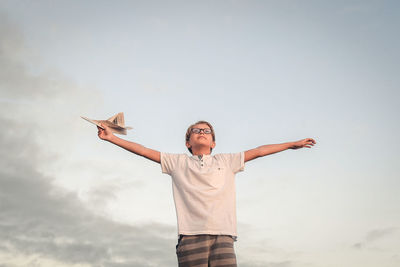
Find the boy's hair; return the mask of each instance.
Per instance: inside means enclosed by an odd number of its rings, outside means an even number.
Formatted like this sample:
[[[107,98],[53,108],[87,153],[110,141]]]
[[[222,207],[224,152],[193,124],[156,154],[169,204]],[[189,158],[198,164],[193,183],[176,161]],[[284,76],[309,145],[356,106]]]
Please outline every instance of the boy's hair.
[[[201,124],[207,124],[211,130],[211,134],[214,142],[215,142],[215,134],[214,130],[212,126],[209,122],[201,120],[189,126],[189,128],[187,130],[185,138],[185,139],[187,143],[190,139],[192,127],[193,129],[195,125]],[[188,149],[192,155],[193,153],[191,148],[188,148]],[[210,148],[210,153],[212,150],[212,148]]]

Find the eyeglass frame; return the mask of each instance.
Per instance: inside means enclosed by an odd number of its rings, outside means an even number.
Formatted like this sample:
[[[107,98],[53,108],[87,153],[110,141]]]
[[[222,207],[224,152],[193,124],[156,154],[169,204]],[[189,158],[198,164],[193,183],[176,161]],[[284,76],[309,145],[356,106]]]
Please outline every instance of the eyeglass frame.
[[[210,128],[192,128],[191,131],[191,133],[198,134],[202,133],[201,132],[202,130],[204,134],[212,134],[212,129]],[[194,132],[198,130],[200,132]],[[206,131],[207,129],[207,133]]]

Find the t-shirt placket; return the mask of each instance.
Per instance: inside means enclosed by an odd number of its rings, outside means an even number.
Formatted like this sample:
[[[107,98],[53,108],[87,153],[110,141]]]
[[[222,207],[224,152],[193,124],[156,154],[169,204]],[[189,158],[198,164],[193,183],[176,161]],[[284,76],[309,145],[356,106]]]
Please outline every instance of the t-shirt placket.
[[[203,155],[200,155],[198,156],[200,160],[200,167],[203,168],[204,166],[204,159]]]

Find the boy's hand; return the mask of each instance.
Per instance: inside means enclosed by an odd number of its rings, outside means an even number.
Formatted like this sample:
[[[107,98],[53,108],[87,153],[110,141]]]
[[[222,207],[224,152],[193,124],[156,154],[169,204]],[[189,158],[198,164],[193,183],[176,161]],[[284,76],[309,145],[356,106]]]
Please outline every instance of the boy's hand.
[[[103,140],[110,141],[113,136],[114,136],[110,128],[103,124],[99,124],[101,125],[101,127],[97,126],[98,130],[98,134],[99,138]],[[100,128],[103,127],[104,129]]]
[[[292,149],[297,149],[305,147],[310,148],[315,144],[316,144],[315,140],[311,138],[305,138],[307,139],[303,139],[296,142],[293,142],[293,145],[289,148]]]

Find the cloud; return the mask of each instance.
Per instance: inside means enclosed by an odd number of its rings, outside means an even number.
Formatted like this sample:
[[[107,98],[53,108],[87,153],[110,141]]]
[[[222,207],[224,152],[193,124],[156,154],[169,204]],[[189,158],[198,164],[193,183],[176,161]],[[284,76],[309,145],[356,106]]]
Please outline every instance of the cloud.
[[[391,239],[399,235],[400,234],[399,227],[386,227],[388,228],[384,228],[376,229],[372,230],[367,233],[363,241],[355,243],[352,247],[357,249],[368,248],[380,242],[387,241],[385,240]]]
[[[161,224],[154,224],[138,226],[131,226],[118,223],[95,215],[85,208],[74,193],[69,193],[52,185],[54,178],[45,176],[37,170],[35,157],[40,158],[40,148],[31,141],[27,130],[18,129],[18,123],[4,119],[1,115],[0,120],[1,125],[7,124],[9,129],[14,129],[19,131],[0,131],[1,149],[0,155],[1,159],[0,180],[0,249],[2,253],[21,255],[36,255],[35,262],[42,257],[54,259],[61,262],[71,264],[84,263],[97,266],[150,266],[173,266],[175,262],[173,246],[174,242],[175,227]]]
[[[246,262],[245,262],[239,266],[243,267],[289,267],[294,266],[291,261],[273,262],[268,261],[256,262],[250,260]]]
[[[159,222],[133,226],[116,222],[104,217],[98,216],[85,207],[76,194],[54,185],[55,176],[50,176],[42,171],[45,166],[61,160],[56,148],[51,151],[51,146],[62,143],[62,137],[69,135],[59,126],[71,121],[70,116],[75,116],[74,108],[85,105],[91,98],[84,92],[80,91],[78,86],[59,75],[45,73],[34,75],[30,72],[22,55],[27,53],[24,47],[22,34],[1,15],[0,33],[2,37],[0,43],[0,99],[1,103],[0,122],[2,126],[0,133],[0,259],[4,266],[62,266],[66,265],[99,266],[176,266],[175,250],[174,252],[176,228]],[[107,196],[107,192],[102,189],[96,193],[98,197]],[[70,145],[72,141],[65,138],[65,142]]]

